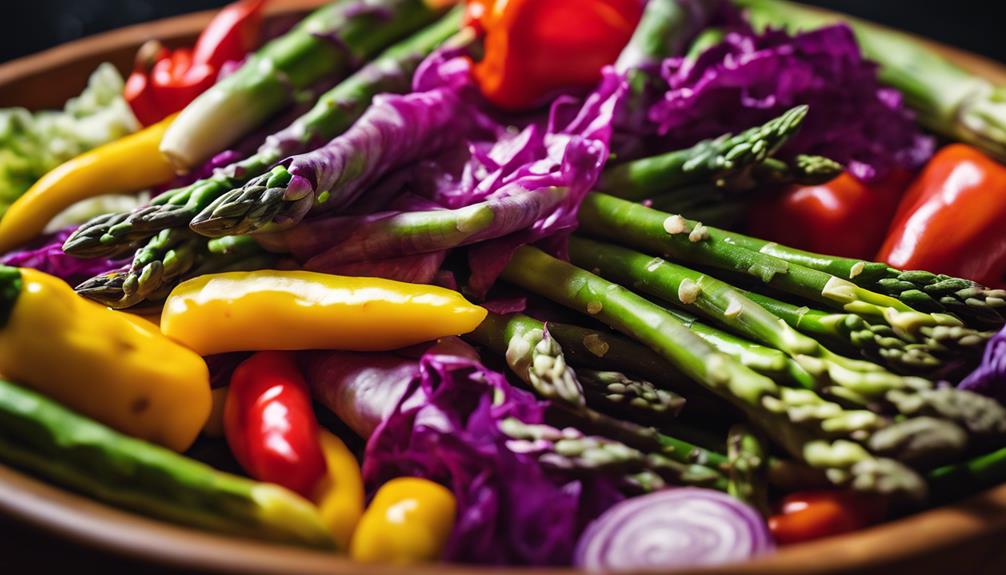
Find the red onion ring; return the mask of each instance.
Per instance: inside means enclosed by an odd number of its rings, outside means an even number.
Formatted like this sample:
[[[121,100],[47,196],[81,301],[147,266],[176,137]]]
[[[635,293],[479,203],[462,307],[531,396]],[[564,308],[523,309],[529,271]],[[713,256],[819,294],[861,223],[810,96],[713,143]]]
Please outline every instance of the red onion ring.
[[[713,565],[741,561],[772,550],[774,545],[766,524],[756,511],[739,500],[718,491],[696,488],[680,488],[662,491],[624,501],[614,506],[589,525],[579,540],[575,554],[575,564],[579,567],[595,571],[609,571]]]

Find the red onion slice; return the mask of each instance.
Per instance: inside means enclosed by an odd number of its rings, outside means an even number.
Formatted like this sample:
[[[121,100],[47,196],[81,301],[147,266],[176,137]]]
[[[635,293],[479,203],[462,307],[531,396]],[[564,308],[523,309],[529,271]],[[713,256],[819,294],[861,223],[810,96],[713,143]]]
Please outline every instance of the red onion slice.
[[[755,510],[729,495],[716,491],[697,488],[680,488],[662,491],[624,501],[614,506],[587,527],[579,541],[575,554],[575,563],[579,567],[595,571],[608,571],[701,566],[741,561],[774,549],[774,544],[764,521]]]

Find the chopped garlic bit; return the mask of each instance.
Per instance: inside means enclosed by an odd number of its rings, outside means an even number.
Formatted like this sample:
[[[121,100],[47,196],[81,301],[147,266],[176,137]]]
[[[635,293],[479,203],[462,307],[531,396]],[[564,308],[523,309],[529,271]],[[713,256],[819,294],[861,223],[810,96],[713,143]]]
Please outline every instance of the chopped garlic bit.
[[[688,305],[693,304],[697,299],[701,292],[700,286],[695,282],[689,279],[684,279],[679,286],[678,293],[678,298],[681,303]]]
[[[664,220],[663,225],[664,230],[669,234],[672,235],[684,233],[687,231],[687,222],[681,215],[671,215]]]

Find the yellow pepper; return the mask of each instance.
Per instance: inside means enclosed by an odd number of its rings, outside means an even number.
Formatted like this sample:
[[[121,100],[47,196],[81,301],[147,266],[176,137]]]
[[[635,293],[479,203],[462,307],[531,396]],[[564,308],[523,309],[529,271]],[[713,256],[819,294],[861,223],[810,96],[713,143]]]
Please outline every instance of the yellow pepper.
[[[364,487],[360,468],[355,456],[338,437],[327,431],[321,430],[320,441],[329,472],[316,489],[314,500],[318,506],[324,523],[328,526],[341,551],[348,550],[353,533],[364,511]]]
[[[211,395],[212,404],[210,413],[202,431],[205,436],[212,438],[220,438],[224,437],[224,405],[225,407],[228,387],[219,387],[212,390]]]
[[[398,478],[390,481],[380,488],[364,514],[352,538],[350,554],[353,559],[362,562],[386,562],[400,564],[418,563],[438,560],[442,555],[455,522],[456,504],[453,494],[443,486],[428,480],[416,478]]]
[[[384,279],[336,276],[311,272],[262,270],[251,272],[232,272],[199,276],[177,286],[168,297],[161,317],[161,328],[164,334],[203,355],[236,351],[330,349],[357,351],[391,350],[447,336],[465,334],[478,326],[487,314],[485,309],[470,303],[456,292],[435,286],[411,284]]]
[[[159,151],[160,141],[175,115],[140,131],[96,148],[68,161],[52,170],[35,183],[30,189],[10,206],[0,223],[0,252],[10,251],[37,236],[53,218],[68,207],[79,201],[105,194],[123,194],[137,192],[168,181],[174,176],[174,169]]]
[[[149,322],[102,307],[78,295],[62,280],[34,270],[0,266],[0,374],[33,388],[72,409],[127,434],[180,451],[189,448],[207,419],[211,406],[208,368],[201,357],[165,337]]]

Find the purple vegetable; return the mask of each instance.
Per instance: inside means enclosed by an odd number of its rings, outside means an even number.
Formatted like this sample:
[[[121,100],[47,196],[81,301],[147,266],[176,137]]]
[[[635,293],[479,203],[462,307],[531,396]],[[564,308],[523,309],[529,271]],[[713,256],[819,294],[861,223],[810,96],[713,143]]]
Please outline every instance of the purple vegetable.
[[[343,263],[331,263],[321,260],[311,260],[304,265],[304,269],[328,274],[361,277],[374,277],[419,284],[432,284],[440,272],[440,268],[447,255],[446,251],[435,252],[385,259]]]
[[[81,259],[65,254],[62,248],[64,242],[77,227],[73,226],[41,238],[23,249],[10,252],[0,257],[0,264],[9,266],[31,268],[61,278],[71,285],[75,285],[97,275],[119,269],[128,264],[129,260],[114,260],[101,258],[93,259]]]
[[[755,510],[729,495],[716,491],[697,488],[678,488],[658,492],[625,501],[614,506],[589,526],[580,539],[575,552],[575,565],[593,571],[671,570],[677,568],[715,565],[742,561],[775,549],[765,522]]]
[[[571,478],[562,471],[543,467],[532,455],[511,450],[499,424],[507,418],[516,418],[526,423],[542,423],[546,405],[528,393],[510,386],[503,375],[489,370],[472,359],[427,352],[420,361],[418,376],[411,381],[403,399],[370,438],[364,457],[364,479],[370,493],[386,481],[399,476],[419,476],[450,486],[458,503],[458,517],[443,559],[471,563],[550,565],[569,564],[577,537],[585,524],[622,498],[614,479],[596,473],[584,478]]]
[[[934,141],[921,133],[898,91],[879,86],[876,64],[865,60],[849,26],[840,24],[792,36],[781,30],[769,30],[759,36],[744,25],[726,36],[726,40],[702,53],[697,59],[674,58],[664,61],[663,72],[668,92],[650,111],[650,120],[657,124],[669,147],[684,148],[704,139],[758,125],[801,103],[811,106],[802,130],[782,149],[784,154],[819,154],[846,164],[853,175],[865,181],[881,177],[894,167],[917,168],[932,155]]]
[[[1006,328],[1005,328],[990,339],[986,345],[982,361],[979,367],[962,381],[958,387],[964,390],[970,391],[996,399],[1001,403],[1006,403]]]

